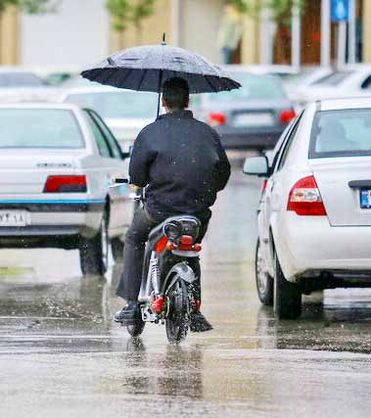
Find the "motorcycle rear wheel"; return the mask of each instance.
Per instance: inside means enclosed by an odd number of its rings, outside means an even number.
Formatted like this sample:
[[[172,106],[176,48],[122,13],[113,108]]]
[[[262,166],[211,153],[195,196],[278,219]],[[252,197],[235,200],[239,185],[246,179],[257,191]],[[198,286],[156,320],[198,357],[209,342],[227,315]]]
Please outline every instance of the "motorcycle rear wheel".
[[[171,344],[178,344],[183,341],[184,341],[187,335],[189,327],[189,305],[188,290],[186,285],[182,279],[179,276],[178,278],[167,292],[169,307],[169,313],[166,319],[166,332],[168,340]]]

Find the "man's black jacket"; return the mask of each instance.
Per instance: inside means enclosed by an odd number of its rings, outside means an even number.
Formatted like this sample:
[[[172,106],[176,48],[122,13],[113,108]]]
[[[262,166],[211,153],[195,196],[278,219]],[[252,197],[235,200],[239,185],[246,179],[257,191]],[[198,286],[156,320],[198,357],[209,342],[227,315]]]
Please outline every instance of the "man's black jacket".
[[[153,218],[160,220],[172,215],[183,214],[199,216],[207,215],[210,207],[214,204],[217,192],[223,189],[226,185],[230,175],[230,165],[216,131],[206,124],[194,119],[191,111],[177,111],[160,116],[155,122],[149,125],[142,130],[135,142],[131,158],[129,171],[131,183],[141,187],[146,187],[146,207]]]

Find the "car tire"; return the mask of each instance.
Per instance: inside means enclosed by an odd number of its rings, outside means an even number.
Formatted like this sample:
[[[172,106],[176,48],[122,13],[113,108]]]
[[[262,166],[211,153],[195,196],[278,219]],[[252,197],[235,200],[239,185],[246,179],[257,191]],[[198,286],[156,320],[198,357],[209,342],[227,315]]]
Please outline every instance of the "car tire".
[[[124,242],[118,237],[111,239],[111,249],[113,258],[115,262],[115,263],[119,263],[123,261],[123,258]]]
[[[286,280],[282,271],[277,255],[275,255],[275,266],[274,289],[274,312],[277,319],[294,319],[298,318],[301,314],[302,300],[302,295],[299,286]]]
[[[266,272],[262,271],[262,258],[260,240],[258,240],[256,245],[255,262],[255,273],[257,292],[259,299],[262,304],[269,306],[273,306],[274,284],[274,279]]]
[[[80,248],[80,264],[82,272],[84,276],[91,275],[104,275],[108,268],[109,252],[108,227],[108,216],[106,210],[103,215],[99,231],[92,239],[83,239]]]

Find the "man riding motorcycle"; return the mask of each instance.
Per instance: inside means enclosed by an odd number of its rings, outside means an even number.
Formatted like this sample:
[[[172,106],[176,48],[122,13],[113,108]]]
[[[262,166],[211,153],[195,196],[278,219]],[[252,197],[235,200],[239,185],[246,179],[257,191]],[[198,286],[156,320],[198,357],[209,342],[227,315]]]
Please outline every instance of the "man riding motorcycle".
[[[114,320],[125,325],[132,325],[141,315],[138,299],[142,275],[145,246],[150,231],[169,217],[180,215],[193,215],[201,221],[202,229],[198,240],[200,243],[206,232],[211,215],[210,207],[215,203],[217,192],[224,189],[230,176],[230,165],[217,132],[208,125],[193,118],[192,112],[186,109],[189,104],[189,87],[187,82],[180,78],[170,78],[163,84],[162,104],[167,112],[140,132],[134,144],[129,169],[130,182],[134,187],[145,188],[145,201],[135,212],[133,220],[125,238],[124,255],[124,270],[116,293],[127,301],[127,305],[115,314]],[[191,331],[206,331],[213,328],[199,311],[192,314],[190,327]],[[197,259],[194,267],[198,277],[198,292],[200,298],[200,271]]]

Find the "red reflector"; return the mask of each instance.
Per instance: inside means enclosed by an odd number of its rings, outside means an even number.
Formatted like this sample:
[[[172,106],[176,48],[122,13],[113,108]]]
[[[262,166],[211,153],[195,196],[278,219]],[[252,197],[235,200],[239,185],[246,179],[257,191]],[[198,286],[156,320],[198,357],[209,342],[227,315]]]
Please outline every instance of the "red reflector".
[[[200,311],[201,305],[201,300],[197,299],[195,300],[194,301],[194,309],[196,312]]]
[[[267,178],[266,180],[265,178],[262,183],[261,193],[264,194],[266,190],[268,182]]]
[[[199,252],[203,249],[202,248],[201,244],[195,244],[194,247],[194,251]]]
[[[327,214],[314,176],[308,176],[298,181],[293,187],[290,192],[289,197],[287,208],[288,211],[294,211],[297,215],[304,216],[326,216]]]
[[[295,118],[296,114],[294,110],[292,109],[286,109],[288,110],[283,110],[280,114],[279,118],[280,118],[281,123],[286,123],[286,124],[290,122]]]
[[[222,126],[226,124],[226,116],[224,113],[218,112],[213,112],[209,114],[208,119],[210,125],[215,126]]]
[[[54,175],[48,177],[43,191],[45,193],[83,193],[87,191],[87,187],[86,176],[82,175]]]
[[[186,245],[192,245],[193,243],[193,238],[194,237],[185,235],[183,236],[182,237],[180,243]]]
[[[165,236],[164,236],[160,238],[155,245],[154,250],[154,251],[158,253],[162,253],[165,249],[167,246],[168,242],[168,238]]]
[[[162,312],[164,308],[164,304],[165,300],[164,301],[164,296],[159,296],[158,298],[153,301],[152,306],[152,310],[153,312],[158,314]]]

